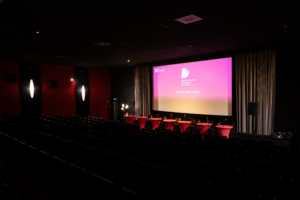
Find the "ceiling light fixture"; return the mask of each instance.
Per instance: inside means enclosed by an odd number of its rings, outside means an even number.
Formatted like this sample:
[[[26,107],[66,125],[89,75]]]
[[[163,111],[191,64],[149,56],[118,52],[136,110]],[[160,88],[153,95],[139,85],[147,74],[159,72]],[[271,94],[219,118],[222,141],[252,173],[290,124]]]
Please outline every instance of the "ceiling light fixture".
[[[201,20],[203,19],[195,15],[192,14],[190,15],[176,19],[173,19],[180,22],[184,24],[188,24],[194,22],[196,22]]]
[[[36,34],[39,34],[41,32],[37,31],[36,30]]]
[[[129,56],[127,56],[127,57],[127,61],[129,64],[130,60]]]

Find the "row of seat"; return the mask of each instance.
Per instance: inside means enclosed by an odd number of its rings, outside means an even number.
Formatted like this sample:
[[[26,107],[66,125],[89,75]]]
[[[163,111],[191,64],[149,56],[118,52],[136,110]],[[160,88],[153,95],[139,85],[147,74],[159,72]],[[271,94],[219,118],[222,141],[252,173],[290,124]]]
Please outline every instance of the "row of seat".
[[[207,174],[209,168],[195,168],[203,174],[196,173],[189,170],[185,170],[177,171],[171,166],[156,162],[146,162],[142,159],[131,156],[121,157],[112,151],[106,151],[104,156],[100,158],[98,153],[94,156],[90,154],[94,161],[102,170],[100,171],[92,171],[90,166],[78,161],[73,161],[69,158],[65,156],[57,154],[53,156],[48,152],[44,151],[37,151],[29,145],[26,146],[22,145],[26,148],[20,148],[20,150],[52,172],[76,184],[85,191],[96,192],[98,187],[105,188],[105,190],[111,192],[124,186],[124,182],[128,184],[137,184],[161,195],[166,198],[175,198],[193,194],[191,198],[200,197],[198,191],[195,186],[191,181],[202,180],[195,184],[201,189],[201,196],[214,196],[214,188],[221,182],[216,180],[222,180],[221,184],[225,184],[226,180],[239,182],[239,169],[237,168],[233,171],[234,168],[217,161],[212,163],[210,170],[214,170],[213,176],[202,175]],[[260,187],[266,184],[274,187],[269,192],[273,192],[278,190],[278,194],[283,194],[279,192],[284,188],[280,177],[275,178],[274,174],[252,169],[247,171],[247,185],[251,186],[254,184]],[[101,181],[104,179],[115,186],[97,183],[99,177]],[[196,160],[189,165],[195,164],[200,167],[204,164]],[[187,180],[190,180],[189,187],[186,188]],[[264,180],[257,185],[257,179]],[[254,194],[261,194],[256,189]],[[22,143],[15,143],[19,147]],[[114,176],[108,175],[113,173]],[[189,191],[188,195],[185,191]],[[265,195],[268,195],[265,190]]]
[[[219,166],[219,168],[224,168],[224,165],[226,169],[236,168],[236,166],[229,165],[233,163],[224,163],[225,160],[224,160],[220,162],[220,157],[215,160],[211,160],[203,159],[208,162],[208,165],[202,164],[198,165],[195,170],[199,169],[197,170],[206,174],[209,174],[209,176],[213,177],[214,180],[217,180],[218,183],[223,180],[223,181],[227,179],[220,179],[223,175],[224,177],[224,173],[219,174],[221,175],[216,175],[219,173],[217,172],[222,172],[222,170],[215,170],[213,174],[211,174],[212,169],[218,169],[213,167],[220,165]],[[114,149],[105,149],[104,154],[104,156],[100,159],[103,160],[108,159],[108,157],[112,158],[114,156],[119,157],[122,163],[125,159],[126,156],[126,160],[127,159],[126,155],[122,155],[122,153],[120,153],[114,152]],[[249,170],[251,171],[253,172],[254,169],[252,170],[249,169],[246,173],[242,173],[242,177],[243,181],[249,184],[252,182],[248,180],[251,179],[252,175],[251,176],[247,176],[246,174],[250,174]],[[151,161],[150,159],[150,162],[146,162],[146,171],[148,170],[149,166],[153,166],[153,162],[157,167],[157,165],[161,167],[162,166],[166,166],[162,163],[154,162],[153,160]],[[104,135],[108,136],[112,135],[116,136],[120,136],[119,133],[122,133],[119,131],[115,131],[115,130],[108,133],[101,134],[101,136],[105,136]],[[193,163],[189,164],[185,164],[188,166],[193,166],[194,164],[201,163],[200,161],[199,163],[199,159],[203,158],[205,156],[201,156],[198,154],[192,157],[196,157],[197,160]],[[197,143],[202,145],[203,147],[203,144],[212,144],[215,142],[213,142],[208,139],[204,139],[206,140],[202,141],[202,137]],[[219,154],[217,153],[212,151],[210,152],[208,151],[204,153],[206,156],[209,155],[209,157],[214,157],[214,154],[217,155]],[[182,159],[182,158],[186,159],[188,155],[179,155],[180,159],[179,160],[180,163],[189,163]],[[137,150],[143,150],[147,149],[151,152],[155,151],[156,149],[151,148],[142,146]],[[140,154],[140,158],[137,159],[143,160],[143,159],[148,157],[147,153],[146,153],[147,151]],[[162,160],[157,160],[160,162],[164,161],[165,160],[169,161],[173,160],[169,157],[165,158],[166,159],[160,159],[163,157],[157,156],[154,157]],[[28,144],[25,143],[27,147],[29,147],[34,150],[42,150],[35,147],[34,146],[34,145],[28,143]],[[233,174],[230,180],[234,180],[233,179],[232,177],[237,177],[237,181],[239,176],[235,176],[241,172],[237,173],[236,173],[230,172],[232,173],[226,173],[230,175],[231,174]],[[40,135],[45,135],[50,138],[51,138],[51,136],[44,133],[45,134],[40,134],[42,133],[38,131],[38,132],[33,133],[35,136]],[[155,155],[161,155],[165,154],[164,150],[161,150],[161,149],[156,153],[159,153]],[[58,159],[63,160],[64,156],[62,157],[58,155],[53,155],[57,158],[53,158],[55,159],[60,158]],[[149,136],[153,133],[147,133],[143,134],[143,131],[138,133],[145,135],[143,136]],[[116,142],[110,140],[107,145],[110,146]],[[185,142],[188,141],[190,141],[191,137],[193,140],[193,137],[189,136],[190,137],[184,136],[185,138],[186,139],[188,138],[189,140],[185,140]],[[62,138],[63,144],[66,144],[67,140],[67,138]],[[79,149],[78,147],[84,145],[76,144],[74,149]],[[221,142],[216,139],[214,139],[218,141],[213,145],[220,144],[218,145],[222,144],[222,141]],[[122,149],[120,150],[124,150],[125,145],[128,145],[125,143],[123,144],[121,144]],[[83,149],[91,149],[91,146],[87,146]],[[272,165],[272,161],[267,163],[269,163],[269,166],[274,166],[274,163]],[[53,135],[52,133],[52,136],[55,136],[58,141],[59,137],[58,135]],[[117,174],[117,170],[113,171],[109,172],[112,173]],[[154,137],[145,137],[149,139],[154,139],[156,136]],[[152,144],[156,141],[149,141],[149,144]],[[97,158],[98,152],[97,155],[90,157]],[[256,171],[254,171],[255,174],[259,174],[260,173]],[[112,162],[108,160],[108,163],[114,163],[114,161]],[[207,168],[201,168],[199,167],[204,167],[202,166],[207,166]],[[128,132],[124,133],[123,131],[123,135],[127,133],[128,135]],[[35,141],[43,141],[39,139]],[[172,169],[176,171],[176,167]],[[249,164],[254,163],[252,162],[248,162]],[[79,135],[81,134],[77,133],[77,137]],[[86,155],[90,154],[90,155],[92,154],[88,153],[84,155]],[[132,151],[135,152],[141,152],[139,151]],[[243,163],[245,161],[243,161],[239,163]],[[267,167],[263,169],[268,169],[268,167]],[[274,183],[279,183],[275,181],[274,181]],[[268,146],[266,143],[265,146]],[[75,142],[77,143],[79,142],[77,141]],[[202,151],[204,150],[206,149],[202,149]],[[119,154],[119,156],[117,155],[115,154]],[[282,179],[281,181],[278,182],[282,182]],[[146,131],[144,131],[144,132],[148,132]],[[97,138],[100,139],[100,138],[101,137]],[[73,146],[75,146],[74,145],[70,145]],[[273,146],[271,145],[269,145],[269,146]],[[207,147],[205,146],[204,146],[205,148]],[[148,155],[151,156],[151,155],[152,154]],[[73,165],[75,165],[74,162]],[[112,167],[111,171],[113,169]],[[37,127],[32,127],[35,128]],[[10,136],[13,137],[15,136]],[[7,138],[9,137],[4,137]],[[106,138],[101,138],[104,139]],[[200,141],[201,141],[203,142],[199,142]],[[74,144],[74,142],[72,143],[73,144]],[[248,158],[247,160],[249,161]],[[247,170],[249,167],[248,165],[248,167]],[[229,178],[231,177],[226,177]],[[285,185],[284,183],[283,186]],[[134,133],[133,131],[132,133]],[[72,134],[71,132],[70,134]],[[160,137],[159,139],[161,139]],[[213,140],[212,138],[211,140]],[[221,140],[223,139],[219,139]],[[173,139],[172,141],[174,141]],[[116,146],[118,146],[117,144]],[[64,149],[63,147],[62,149]],[[211,156],[212,154],[213,156]],[[113,158],[112,160],[114,160]],[[273,161],[275,162],[277,161]],[[87,161],[86,163],[88,163]],[[109,170],[108,168],[107,170]],[[236,170],[234,171],[236,172]],[[122,174],[124,174],[123,172]],[[255,177],[254,175],[253,177]],[[169,178],[168,180],[170,180]],[[276,178],[275,180],[277,180]],[[264,181],[263,183],[265,183]],[[290,188],[289,186],[288,188]],[[20,141],[19,142],[20,144]],[[32,148],[33,147],[35,148]],[[100,149],[101,151],[101,148]],[[153,154],[152,155],[153,157]],[[70,163],[71,165],[71,162]],[[151,170],[151,167],[150,168]],[[199,170],[200,169],[202,170]],[[173,175],[174,177],[174,174]],[[249,178],[246,178],[247,177]]]

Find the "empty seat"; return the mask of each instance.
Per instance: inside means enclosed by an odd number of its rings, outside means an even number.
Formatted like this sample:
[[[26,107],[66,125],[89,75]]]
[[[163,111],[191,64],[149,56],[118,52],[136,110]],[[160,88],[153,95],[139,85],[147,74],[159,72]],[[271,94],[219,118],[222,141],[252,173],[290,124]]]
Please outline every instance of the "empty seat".
[[[220,188],[220,190],[218,194],[218,198],[234,200],[242,200],[240,199],[247,200],[260,200],[264,199],[261,191],[258,190],[244,185],[235,183],[227,182],[221,182],[219,186]]]
[[[175,166],[177,170],[178,169],[182,166],[180,166],[181,162],[180,164],[181,159],[181,155],[176,152],[170,151],[161,151],[159,155],[160,157],[160,162],[170,165]]]
[[[126,185],[123,189],[122,195],[122,199],[139,200],[162,200],[162,198],[156,194],[150,191],[144,189],[135,185]]]
[[[208,167],[208,162],[206,158],[205,157],[201,157],[192,155],[185,155],[182,160],[182,169],[193,171],[199,172],[205,174],[203,173],[207,173],[209,168]]]
[[[262,190],[261,191],[265,197],[269,199],[274,198],[278,195],[283,195],[285,192],[283,181],[282,177],[279,174],[273,173],[266,171],[254,169],[248,169],[245,174],[244,178],[246,183],[249,187],[253,187],[257,189]]]
[[[89,177],[89,181],[85,183],[87,184],[89,189],[88,189],[93,195],[94,196],[98,196],[99,198],[103,197],[106,199],[116,199],[120,198],[120,191],[123,186],[122,182],[118,179],[115,177],[103,172],[99,171],[94,173]]]
[[[141,158],[133,156],[125,156],[124,159],[123,164],[124,162],[123,168],[124,166],[124,172],[125,178],[128,183],[139,184],[143,184],[146,178],[145,172],[146,162],[143,158]],[[146,186],[148,185],[146,184],[145,184]]]
[[[272,160],[269,160],[265,161],[263,165],[262,164],[263,170],[268,171],[279,174],[286,180],[288,181],[292,178],[297,177],[297,172],[296,167],[294,164],[283,162]]]
[[[246,170],[250,168],[259,169],[261,169],[261,162],[258,158],[250,156],[238,155],[236,155],[232,160],[232,162],[236,165],[240,167],[244,170]]]
[[[212,163],[210,169],[210,173],[213,178],[214,176],[214,180],[218,180],[219,182],[226,181],[238,183],[243,183],[242,172],[240,168],[236,165],[234,165],[230,163],[215,161],[213,162]]]
[[[174,177],[175,169],[173,166],[167,165],[157,162],[150,162],[147,167],[148,176],[149,184],[149,189],[154,192],[160,194],[162,197],[175,198],[176,194],[174,190],[175,185],[174,181]]]
[[[180,154],[184,152],[184,146],[180,144],[170,144],[168,145],[167,146],[167,150],[175,152],[180,153]]]
[[[184,171],[180,171],[176,179],[176,187],[174,187],[174,191],[176,191],[181,200],[182,199],[189,199],[193,200],[204,199],[214,199],[216,193],[212,191],[214,191],[213,179],[207,175],[203,175],[203,174],[185,170]]]

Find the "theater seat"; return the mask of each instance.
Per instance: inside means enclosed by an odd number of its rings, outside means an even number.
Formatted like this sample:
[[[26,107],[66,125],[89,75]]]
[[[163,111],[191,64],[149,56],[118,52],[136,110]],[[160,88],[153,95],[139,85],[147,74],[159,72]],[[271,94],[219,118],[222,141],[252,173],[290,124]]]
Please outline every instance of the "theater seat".
[[[175,191],[176,190],[180,199],[198,200],[201,199],[215,199],[215,193],[212,191],[214,190],[213,179],[209,176],[194,172],[185,170],[179,172],[178,176],[176,178],[176,186],[174,190]]]
[[[123,188],[122,193],[122,199],[139,200],[164,200],[161,197],[152,192],[146,190],[142,188],[135,185],[127,185]]]
[[[89,189],[87,190],[90,191],[94,196],[98,196],[100,200],[101,198],[106,199],[116,199],[120,198],[120,192],[123,185],[122,184],[121,180],[118,179],[113,176],[103,172],[99,171],[94,173],[89,177],[89,181],[87,182],[86,183]]]
[[[260,189],[264,196],[269,199],[274,198],[279,195],[284,195],[285,191],[285,190],[282,177],[279,174],[273,173],[266,171],[254,169],[248,169],[245,174],[244,178],[247,186],[257,188],[255,189]]]
[[[219,198],[223,199],[238,200],[242,200],[240,199],[247,200],[264,200],[262,192],[256,189],[240,184],[228,182],[221,182],[219,185],[220,190],[218,194]]]
[[[130,183],[141,184],[145,186],[147,186],[146,176],[145,172],[146,173],[145,169],[146,165],[147,162],[142,158],[129,155],[124,157],[124,162],[123,160],[124,166],[123,164],[124,170],[124,174],[127,182]]]
[[[163,198],[166,197],[172,198],[172,197],[176,196],[176,191],[174,191],[175,184],[174,183],[174,178],[175,168],[172,166],[157,162],[150,162],[147,167],[148,176],[149,184],[149,189],[155,193],[160,194]]]

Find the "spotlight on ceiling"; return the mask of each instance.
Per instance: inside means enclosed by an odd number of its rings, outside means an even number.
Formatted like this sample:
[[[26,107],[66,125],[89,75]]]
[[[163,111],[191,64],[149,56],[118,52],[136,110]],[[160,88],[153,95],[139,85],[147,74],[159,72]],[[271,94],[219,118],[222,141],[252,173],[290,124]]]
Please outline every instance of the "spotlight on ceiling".
[[[36,30],[36,34],[39,34],[41,32],[37,31]]]
[[[127,61],[129,64],[130,60],[129,56],[127,56],[127,57]]]

